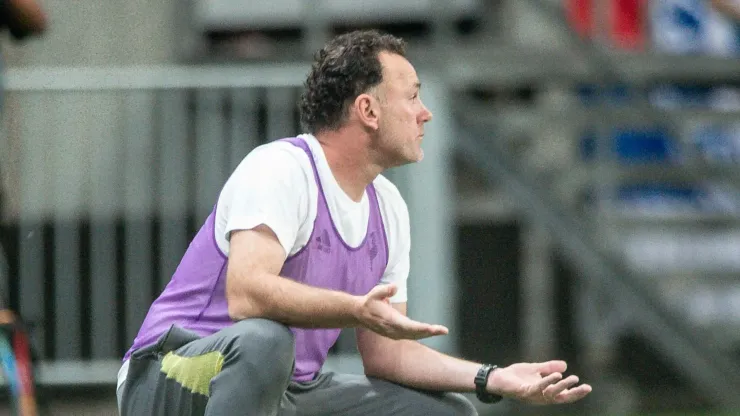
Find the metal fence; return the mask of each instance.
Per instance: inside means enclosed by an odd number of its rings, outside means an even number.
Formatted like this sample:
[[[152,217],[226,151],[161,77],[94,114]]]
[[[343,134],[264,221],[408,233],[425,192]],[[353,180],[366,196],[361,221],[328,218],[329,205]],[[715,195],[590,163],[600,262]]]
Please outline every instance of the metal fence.
[[[89,70],[85,73],[58,70],[56,77],[37,77],[31,70],[10,87],[4,149],[8,149],[6,175],[10,177],[8,220],[2,234],[9,251],[9,297],[12,305],[32,324],[34,342],[42,359],[53,362],[116,360],[130,344],[151,302],[167,283],[189,241],[212,208],[224,181],[248,151],[257,145],[299,131],[295,104],[305,67],[283,68],[284,75],[271,81],[264,70],[218,71],[220,80],[204,68],[178,70],[162,68],[118,70]]]

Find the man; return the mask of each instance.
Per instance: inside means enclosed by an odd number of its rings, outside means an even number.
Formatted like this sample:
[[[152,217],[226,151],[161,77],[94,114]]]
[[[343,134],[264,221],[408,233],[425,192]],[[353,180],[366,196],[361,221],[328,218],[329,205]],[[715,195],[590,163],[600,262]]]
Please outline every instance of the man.
[[[565,363],[518,364],[498,369],[445,356],[413,340],[448,333],[446,328],[412,320],[406,316],[406,279],[408,274],[410,241],[408,211],[397,189],[380,173],[388,168],[422,160],[423,125],[433,117],[419,98],[420,82],[411,64],[404,57],[405,45],[399,38],[364,30],[336,37],[319,52],[305,86],[300,106],[302,123],[309,134],[264,145],[247,155],[224,186],[215,209],[193,241],[168,286],[152,306],[119,374],[122,415],[188,414],[195,415],[475,415],[473,405],[456,392],[474,391],[477,374],[480,396],[487,401],[500,395],[539,404],[572,402],[585,396],[592,389],[573,376],[562,379]],[[366,377],[319,372],[341,328],[355,328]]]

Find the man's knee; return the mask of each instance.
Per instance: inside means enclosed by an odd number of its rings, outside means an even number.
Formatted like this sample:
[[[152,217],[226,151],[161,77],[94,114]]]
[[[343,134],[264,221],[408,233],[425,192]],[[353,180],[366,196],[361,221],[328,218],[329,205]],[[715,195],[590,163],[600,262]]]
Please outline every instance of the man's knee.
[[[446,414],[460,416],[477,416],[478,414],[477,410],[473,404],[463,395],[455,393],[447,393],[443,396],[442,403],[442,412],[438,414]]]
[[[464,396],[458,393],[426,392],[421,392],[409,389],[408,391],[413,392],[411,396],[407,396],[408,400],[404,400],[407,407],[410,403],[410,408],[414,415],[425,416],[477,416],[478,412],[474,405]]]
[[[254,318],[243,320],[233,324],[229,331],[232,332],[231,336],[232,348],[236,349],[238,353],[245,353],[254,357],[260,357],[268,362],[289,362],[291,365],[295,355],[295,347],[294,336],[292,332],[287,326],[271,320]]]

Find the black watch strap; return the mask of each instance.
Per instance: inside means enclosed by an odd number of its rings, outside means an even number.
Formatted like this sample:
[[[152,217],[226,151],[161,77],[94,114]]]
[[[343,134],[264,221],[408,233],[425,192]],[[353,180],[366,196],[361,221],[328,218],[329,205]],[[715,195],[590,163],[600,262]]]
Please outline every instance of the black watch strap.
[[[489,364],[483,364],[481,367],[475,377],[476,395],[479,400],[484,403],[496,403],[502,400],[502,396],[489,393],[487,390],[488,378],[493,371],[499,367]]]

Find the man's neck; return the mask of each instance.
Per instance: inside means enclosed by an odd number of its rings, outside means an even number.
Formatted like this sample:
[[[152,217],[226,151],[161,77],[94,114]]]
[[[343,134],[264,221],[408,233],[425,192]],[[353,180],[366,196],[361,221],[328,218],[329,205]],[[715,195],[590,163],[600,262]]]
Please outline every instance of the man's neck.
[[[321,145],[332,174],[342,190],[354,201],[358,202],[362,199],[366,187],[384,170],[379,164],[375,163],[370,145],[370,140],[363,131],[351,131],[348,127],[337,131],[321,132],[315,136]]]

